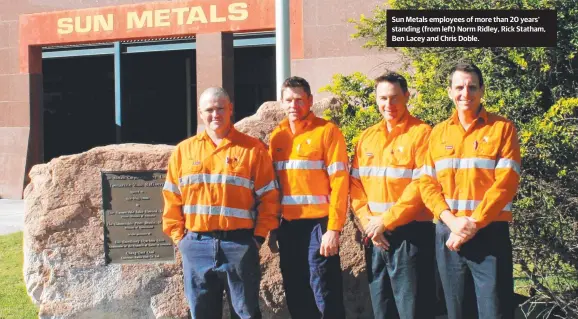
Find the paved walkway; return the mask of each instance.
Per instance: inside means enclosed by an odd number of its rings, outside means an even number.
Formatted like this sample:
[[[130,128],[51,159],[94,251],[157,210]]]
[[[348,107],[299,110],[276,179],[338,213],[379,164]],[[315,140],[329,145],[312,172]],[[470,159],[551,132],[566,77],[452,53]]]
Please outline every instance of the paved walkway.
[[[24,223],[24,200],[16,200],[0,199],[0,235],[4,235],[24,230],[23,229]]]

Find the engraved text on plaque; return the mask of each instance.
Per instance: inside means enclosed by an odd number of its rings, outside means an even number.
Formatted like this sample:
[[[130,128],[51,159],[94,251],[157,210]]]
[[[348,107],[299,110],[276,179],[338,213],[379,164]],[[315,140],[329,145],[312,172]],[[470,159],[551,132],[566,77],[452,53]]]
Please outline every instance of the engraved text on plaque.
[[[106,262],[126,264],[137,263],[170,262],[175,260],[175,254],[171,239],[162,232],[162,216],[163,208],[162,189],[165,181],[166,171],[125,171],[123,172],[103,172],[102,177],[105,251]]]

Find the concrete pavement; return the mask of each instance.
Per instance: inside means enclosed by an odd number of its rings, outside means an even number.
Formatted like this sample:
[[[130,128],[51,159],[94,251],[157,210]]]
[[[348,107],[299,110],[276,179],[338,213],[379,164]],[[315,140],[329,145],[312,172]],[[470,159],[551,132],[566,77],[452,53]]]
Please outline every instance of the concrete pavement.
[[[4,235],[24,230],[23,229],[24,223],[24,200],[16,200],[0,199],[0,235]]]

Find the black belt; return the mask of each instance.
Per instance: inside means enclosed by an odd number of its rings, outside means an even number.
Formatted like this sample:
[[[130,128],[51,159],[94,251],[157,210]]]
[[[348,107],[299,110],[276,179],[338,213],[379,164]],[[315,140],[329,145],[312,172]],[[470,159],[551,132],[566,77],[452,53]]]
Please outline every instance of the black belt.
[[[222,240],[236,240],[250,238],[253,236],[253,229],[236,229],[238,230],[218,231],[199,232],[191,231],[193,236],[197,236],[199,240],[201,236],[206,236]]]
[[[282,218],[280,223],[283,224],[288,224],[286,225],[293,224],[295,225],[300,224],[312,224],[323,223],[327,223],[328,219],[328,215],[324,217],[316,218],[303,218],[291,220],[287,220],[283,218]]]

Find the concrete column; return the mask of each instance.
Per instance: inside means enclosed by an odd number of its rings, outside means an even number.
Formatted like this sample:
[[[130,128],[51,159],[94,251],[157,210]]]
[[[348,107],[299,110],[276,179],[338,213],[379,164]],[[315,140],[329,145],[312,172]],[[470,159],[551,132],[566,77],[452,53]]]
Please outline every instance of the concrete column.
[[[217,86],[223,87],[231,97],[231,101],[234,102],[234,63],[233,40],[233,33],[220,33],[200,34],[196,35],[196,63],[197,85],[197,101],[204,90],[210,87]],[[197,116],[197,133],[204,131],[204,126],[201,121],[199,116]]]
[[[289,77],[291,72],[290,67],[291,61],[290,52],[290,9],[289,0],[275,0],[276,28],[276,85],[277,99],[281,101],[281,87],[284,81]]]

